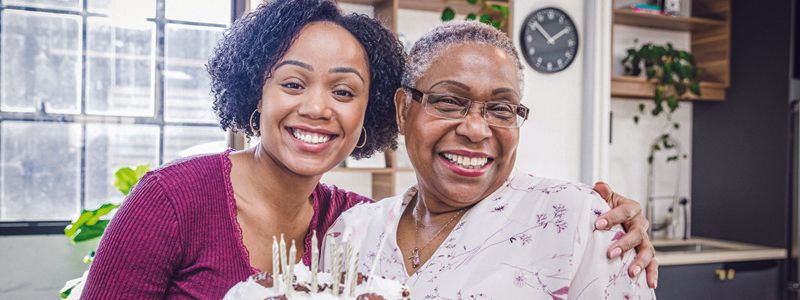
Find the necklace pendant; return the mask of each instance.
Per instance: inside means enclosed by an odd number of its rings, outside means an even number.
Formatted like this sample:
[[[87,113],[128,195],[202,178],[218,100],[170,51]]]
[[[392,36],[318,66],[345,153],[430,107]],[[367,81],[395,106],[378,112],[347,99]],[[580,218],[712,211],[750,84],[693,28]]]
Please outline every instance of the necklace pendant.
[[[415,269],[419,267],[421,259],[420,258],[420,249],[416,247],[415,247],[409,260],[411,260],[412,265],[412,269],[413,267]]]

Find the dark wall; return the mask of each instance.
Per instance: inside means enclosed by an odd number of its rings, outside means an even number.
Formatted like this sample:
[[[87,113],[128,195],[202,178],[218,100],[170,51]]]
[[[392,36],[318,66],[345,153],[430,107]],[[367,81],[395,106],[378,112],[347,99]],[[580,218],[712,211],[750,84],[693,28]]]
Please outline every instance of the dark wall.
[[[732,0],[731,83],[723,103],[698,102],[694,104],[693,123],[692,194],[692,235],[776,246],[785,246],[787,193],[788,143],[787,137],[788,127],[787,110],[789,98],[791,14],[791,1],[768,1]]]

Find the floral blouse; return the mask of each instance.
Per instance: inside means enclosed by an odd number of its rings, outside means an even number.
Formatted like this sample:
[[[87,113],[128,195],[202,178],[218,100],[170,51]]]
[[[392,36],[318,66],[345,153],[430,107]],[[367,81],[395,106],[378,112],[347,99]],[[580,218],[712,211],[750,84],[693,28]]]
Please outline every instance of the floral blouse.
[[[644,274],[633,280],[627,274],[627,269],[636,254],[632,251],[625,253],[622,259],[607,259],[606,254],[611,243],[625,235],[620,225],[609,231],[594,230],[594,222],[598,216],[610,208],[589,186],[525,175],[517,175],[508,180],[498,190],[469,209],[429,260],[409,277],[396,241],[396,228],[403,211],[417,193],[416,187],[411,187],[405,194],[385,199],[376,203],[359,205],[343,213],[326,234],[326,239],[336,238],[338,244],[348,230],[365,229],[352,235],[361,238],[358,265],[360,272],[368,275],[375,266],[375,275],[397,280],[409,286],[414,299],[656,299],[653,290],[647,287]]]

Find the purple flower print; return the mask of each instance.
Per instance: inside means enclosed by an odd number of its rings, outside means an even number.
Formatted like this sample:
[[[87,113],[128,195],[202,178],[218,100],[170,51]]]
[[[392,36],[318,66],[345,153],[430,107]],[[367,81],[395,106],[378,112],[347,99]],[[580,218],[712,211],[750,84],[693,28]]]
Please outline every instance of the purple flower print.
[[[525,274],[521,271],[517,271],[515,274],[514,281],[514,285],[518,287],[523,287],[525,284],[526,279]]]
[[[553,218],[548,220],[547,214],[537,214],[537,225],[542,227],[543,229],[547,227],[548,224],[553,224],[556,228],[557,233],[560,233],[567,228],[567,224],[564,218],[567,210],[563,204],[557,204],[552,207],[553,209]]]

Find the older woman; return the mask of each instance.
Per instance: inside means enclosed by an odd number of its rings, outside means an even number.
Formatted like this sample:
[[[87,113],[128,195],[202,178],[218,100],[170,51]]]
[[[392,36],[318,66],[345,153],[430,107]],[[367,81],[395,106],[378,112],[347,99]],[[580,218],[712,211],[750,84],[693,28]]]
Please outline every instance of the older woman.
[[[400,280],[410,286],[413,299],[609,299],[654,298],[654,293],[646,286],[644,276],[624,276],[634,257],[634,252],[624,253],[622,259],[607,259],[603,251],[623,235],[622,227],[616,226],[609,231],[594,230],[596,219],[610,208],[589,186],[512,172],[519,142],[519,128],[528,117],[529,109],[522,104],[522,67],[511,42],[504,34],[491,27],[475,22],[454,22],[438,26],[419,40],[412,48],[403,80],[404,87],[396,91],[397,120],[419,183],[401,195],[372,204],[358,206],[344,213],[325,237],[338,239],[350,224],[362,224],[369,218],[361,248],[359,261],[362,272]]]

